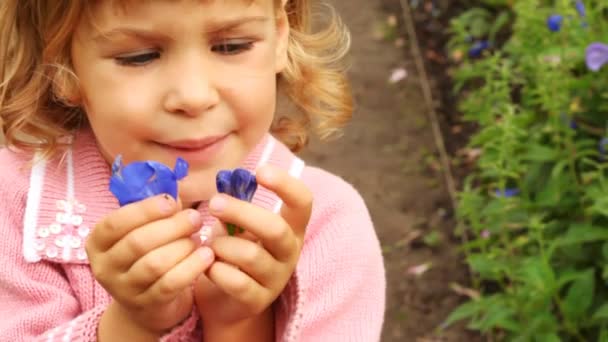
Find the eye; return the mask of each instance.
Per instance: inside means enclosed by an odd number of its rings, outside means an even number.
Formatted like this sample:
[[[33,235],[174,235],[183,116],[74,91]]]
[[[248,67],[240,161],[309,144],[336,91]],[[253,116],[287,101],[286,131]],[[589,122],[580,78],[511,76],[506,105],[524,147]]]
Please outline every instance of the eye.
[[[160,52],[156,51],[150,51],[148,52],[131,55],[118,56],[114,58],[119,65],[128,66],[144,66],[156,59],[160,58]]]
[[[235,55],[249,50],[253,48],[254,42],[250,41],[236,40],[224,40],[220,42],[213,45],[211,49],[214,53],[215,52],[226,55]]]

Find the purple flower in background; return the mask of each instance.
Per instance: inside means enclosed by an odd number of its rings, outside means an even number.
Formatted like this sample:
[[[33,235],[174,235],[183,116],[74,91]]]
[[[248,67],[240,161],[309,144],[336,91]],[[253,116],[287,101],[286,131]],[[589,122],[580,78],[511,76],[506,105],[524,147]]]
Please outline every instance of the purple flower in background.
[[[507,188],[503,190],[505,191],[499,190],[501,189],[496,190],[495,193],[497,197],[504,197],[506,198],[513,197],[519,194],[519,189],[513,188]]]
[[[142,200],[152,196],[163,194],[167,194],[177,199],[177,181],[185,177],[188,173],[188,163],[181,158],[177,158],[176,164],[174,170],[161,163],[154,161],[134,162],[127,165],[123,165],[121,155],[118,155],[115,160],[112,166],[112,174],[109,187],[111,191],[118,200],[121,206]]]
[[[257,188],[257,182],[255,176],[246,169],[239,168],[232,170],[220,170],[216,176],[216,185],[219,193],[224,193],[244,201],[250,202],[252,199]],[[229,235],[234,235],[237,227],[235,225],[228,223],[227,228]],[[238,229],[242,232],[244,229]]]
[[[576,9],[579,14],[580,17],[585,17],[586,15],[586,10],[584,4],[582,0],[577,0],[575,3],[575,5]]]
[[[606,152],[606,147],[608,144],[608,137],[603,137],[598,144],[598,149],[600,154],[600,158],[601,160],[605,160]]]
[[[608,63],[608,45],[599,42],[595,42],[591,44],[586,48],[586,56],[585,58],[587,66],[591,71],[597,72],[604,64]]]
[[[487,229],[483,230],[480,234],[481,238],[485,239],[489,239],[491,236],[491,232],[488,230]]]
[[[548,28],[553,32],[557,32],[560,31],[563,20],[563,16],[558,14],[554,14],[550,16],[549,16],[546,23]]]
[[[482,52],[490,47],[490,43],[486,40],[482,40],[475,43],[473,45],[469,50],[469,56],[474,58],[477,57],[481,56]]]
[[[569,116],[565,113],[563,112],[559,114],[564,124],[568,125],[569,128],[575,130],[578,128],[578,127],[575,120],[568,117]]]

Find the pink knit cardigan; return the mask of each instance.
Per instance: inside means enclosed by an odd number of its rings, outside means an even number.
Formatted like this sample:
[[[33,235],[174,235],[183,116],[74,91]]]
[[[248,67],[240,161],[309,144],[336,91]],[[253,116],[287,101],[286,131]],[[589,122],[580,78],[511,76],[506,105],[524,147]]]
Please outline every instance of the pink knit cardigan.
[[[28,164],[32,156],[0,149],[0,309],[0,341],[95,341],[99,319],[110,300],[110,295],[94,280],[82,244],[92,228],[101,217],[119,206],[108,190],[110,169],[99,153],[92,132],[85,130],[78,133],[70,150],[61,158]],[[264,163],[270,163],[284,168],[304,181],[314,194],[314,206],[299,264],[294,275],[274,305],[277,341],[379,341],[385,303],[385,275],[380,247],[367,209],[358,192],[343,180],[320,169],[306,166],[276,139],[268,135],[244,161],[243,166],[251,170]],[[161,339],[165,341],[201,341],[201,324],[194,309],[190,317]],[[260,187],[253,202],[270,210],[280,210],[281,201],[269,190]],[[205,223],[210,224],[213,220],[204,202],[200,207]]]

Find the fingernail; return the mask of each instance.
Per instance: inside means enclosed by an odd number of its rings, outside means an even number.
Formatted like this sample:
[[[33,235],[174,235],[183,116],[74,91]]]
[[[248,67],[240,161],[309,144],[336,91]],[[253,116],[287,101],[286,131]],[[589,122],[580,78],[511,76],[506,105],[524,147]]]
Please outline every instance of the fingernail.
[[[218,212],[222,211],[226,206],[226,200],[221,196],[216,196],[211,199],[211,200],[209,204],[209,208],[213,211]]]
[[[201,216],[199,212],[195,210],[190,210],[188,214],[190,220],[193,225],[193,226],[197,227],[201,225]]]
[[[213,258],[213,254],[212,250],[208,247],[202,247],[198,249],[197,248],[197,253],[198,253],[202,260],[207,261],[211,260]]]
[[[171,211],[173,207],[173,202],[172,198],[168,195],[164,195],[160,196],[158,200],[160,211],[163,213],[167,213]]]

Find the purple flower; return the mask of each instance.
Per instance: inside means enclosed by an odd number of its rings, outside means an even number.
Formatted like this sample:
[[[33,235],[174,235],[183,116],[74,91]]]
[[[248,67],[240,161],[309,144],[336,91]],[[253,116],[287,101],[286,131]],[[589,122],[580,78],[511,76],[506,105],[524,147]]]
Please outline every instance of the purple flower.
[[[600,158],[601,160],[605,160],[606,150],[606,145],[608,145],[608,137],[603,137],[598,144],[598,149],[600,153]]]
[[[585,17],[586,15],[586,10],[584,4],[582,0],[577,0],[575,4],[576,9],[580,17]]]
[[[237,168],[232,171],[228,170],[223,170],[219,171],[216,177],[216,183],[218,192],[230,195],[244,201],[250,202],[257,188],[257,184],[255,176],[246,169]]]
[[[255,176],[246,169],[238,168],[232,171],[228,170],[220,170],[216,176],[216,185],[219,193],[224,193],[244,201],[250,202],[252,199],[257,188],[257,182]],[[234,224],[227,223],[227,230],[229,235],[234,235],[237,228]],[[243,232],[243,228],[239,228],[239,232]]]
[[[608,45],[599,42],[595,42],[591,44],[586,48],[586,58],[585,58],[587,66],[591,71],[597,72],[604,64],[608,63]]]
[[[482,52],[490,47],[490,43],[486,40],[482,40],[475,43],[473,45],[469,50],[469,56],[474,58],[477,57],[481,56]]]
[[[564,124],[568,125],[569,128],[575,130],[578,128],[576,121],[574,119],[570,119],[566,113],[562,112],[563,113],[560,113],[561,118]]]
[[[176,164],[173,171],[168,167],[161,163],[154,161],[134,162],[125,166],[122,162],[122,156],[118,154],[112,166],[112,175],[110,181],[109,189],[119,201],[120,206],[122,206],[161,194],[168,194],[177,199],[177,181],[185,177],[188,173],[188,163],[181,158],[177,158]]]
[[[483,230],[480,234],[480,236],[484,239],[489,239],[491,236],[491,232],[488,230],[487,229]]]
[[[505,191],[498,189],[495,192],[495,193],[497,197],[504,197],[506,198],[513,197],[519,194],[520,191],[518,189],[514,188],[507,188],[503,190]]]
[[[553,32],[557,32],[560,31],[563,20],[563,16],[558,14],[554,14],[550,16],[549,16],[546,23],[548,28]]]

